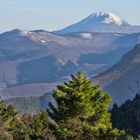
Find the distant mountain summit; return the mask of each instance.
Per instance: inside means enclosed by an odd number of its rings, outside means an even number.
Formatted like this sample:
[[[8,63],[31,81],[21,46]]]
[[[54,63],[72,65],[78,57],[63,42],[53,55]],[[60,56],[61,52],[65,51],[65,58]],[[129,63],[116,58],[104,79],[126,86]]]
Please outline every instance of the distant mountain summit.
[[[78,22],[63,29],[58,31],[56,31],[53,33],[60,34],[65,34],[75,32],[112,32],[125,33],[129,33],[140,32],[140,26],[133,26],[129,24],[125,21],[115,14],[110,12],[97,12],[99,13],[94,13],[79,22]]]
[[[85,22],[91,22],[92,24],[96,23],[97,24],[105,24],[103,25],[107,24],[105,25],[113,24],[118,26],[129,25],[128,23],[123,20],[118,16],[113,13],[109,12],[97,12],[99,13],[94,13],[90,15],[90,16],[85,19]]]

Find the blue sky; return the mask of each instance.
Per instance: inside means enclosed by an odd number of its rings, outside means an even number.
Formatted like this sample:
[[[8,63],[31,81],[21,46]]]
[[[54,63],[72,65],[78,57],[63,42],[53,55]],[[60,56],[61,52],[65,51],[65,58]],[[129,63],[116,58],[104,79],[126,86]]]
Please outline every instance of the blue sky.
[[[1,4],[0,5],[0,32],[2,32],[13,29],[17,28],[21,28],[30,30],[37,29],[54,30],[60,29],[66,26],[76,22],[89,15],[95,12],[103,11],[112,12],[116,13],[118,15],[125,20],[131,24],[140,25],[140,0],[0,0]]]

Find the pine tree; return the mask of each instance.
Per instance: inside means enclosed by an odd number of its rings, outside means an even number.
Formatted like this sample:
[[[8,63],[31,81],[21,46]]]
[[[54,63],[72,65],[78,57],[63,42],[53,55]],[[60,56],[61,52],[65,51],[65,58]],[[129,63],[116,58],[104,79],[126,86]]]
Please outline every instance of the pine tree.
[[[27,128],[27,131],[30,138],[30,140],[45,140],[45,138],[47,138],[50,132],[48,125],[49,124],[48,119],[48,114],[46,112],[40,111],[40,112],[34,115],[32,114],[25,115],[23,118],[23,121]]]
[[[17,113],[14,108],[10,105],[9,106],[5,105],[5,104],[1,99],[0,97],[0,139],[4,139],[4,140],[6,139],[13,140],[13,139],[12,135],[10,131],[11,125],[14,121],[15,117],[16,117]]]
[[[54,120],[54,123],[52,123],[52,128],[54,131],[54,136],[55,134],[58,139],[72,139],[76,140],[81,139],[82,140],[89,139],[87,140],[94,139],[101,139],[105,140],[105,137],[109,138],[109,134],[111,137],[112,126],[110,122],[110,115],[107,110],[108,110],[108,106],[111,99],[109,95],[108,94],[104,94],[100,87],[98,85],[94,86],[93,86],[91,81],[85,76],[81,73],[83,72],[78,72],[75,76],[71,74],[71,80],[68,82],[58,86],[57,87],[54,91],[53,96],[56,101],[56,106],[51,103],[49,105],[48,113],[52,120]]]
[[[115,127],[119,129],[122,129],[126,131],[130,134],[135,137],[138,137],[140,134],[140,95],[138,94],[136,94],[134,98],[132,100],[128,99],[126,102],[119,106],[118,106],[115,104],[111,110],[112,111],[110,111],[112,115],[111,116],[111,120],[114,128]],[[140,140],[140,137],[139,138]]]

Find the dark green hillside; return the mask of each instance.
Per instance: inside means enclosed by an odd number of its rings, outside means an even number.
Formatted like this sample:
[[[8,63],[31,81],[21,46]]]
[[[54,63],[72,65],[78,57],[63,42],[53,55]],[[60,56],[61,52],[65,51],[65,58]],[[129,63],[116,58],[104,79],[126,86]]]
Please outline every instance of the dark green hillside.
[[[42,109],[43,109],[43,105],[42,107],[40,98],[36,97],[19,97],[15,98],[12,98],[6,101],[6,104],[14,106],[19,112],[26,113],[32,112],[33,113]]]
[[[23,114],[26,113],[33,113],[37,112],[41,110],[45,110],[44,111],[47,109],[49,101],[50,103],[50,100],[53,104],[54,102],[54,100],[51,93],[47,93],[47,94],[42,95],[44,96],[30,97],[17,97],[9,99],[5,101],[7,103],[5,104],[11,105],[17,109],[17,110]]]
[[[140,96],[138,93],[133,100],[128,100],[123,104],[119,107],[115,104],[112,109],[111,112],[112,116],[111,117],[113,125],[113,127],[120,128],[118,129],[123,129],[127,131],[131,134],[135,136],[136,136],[140,135]]]

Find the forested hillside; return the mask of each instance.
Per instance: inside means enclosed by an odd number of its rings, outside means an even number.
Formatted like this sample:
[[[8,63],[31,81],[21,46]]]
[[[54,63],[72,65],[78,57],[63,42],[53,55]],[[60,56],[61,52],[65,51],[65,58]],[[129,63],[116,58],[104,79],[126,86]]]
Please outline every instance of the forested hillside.
[[[113,126],[117,128],[126,130],[128,132],[134,136],[136,136],[140,135],[140,96],[138,93],[133,100],[128,100],[120,106],[117,106],[117,104],[114,105],[111,111],[112,116],[111,117],[112,122]]]
[[[43,112],[41,111],[37,113],[33,114],[28,114],[22,115],[15,110],[12,106],[6,106],[2,100],[0,103],[0,139],[3,140],[62,140],[119,140],[133,140],[133,137],[131,136],[123,130],[115,129],[112,125],[110,119],[111,114],[108,111],[108,107],[111,100],[110,96],[103,92],[99,85],[93,86],[91,81],[79,71],[76,75],[72,75],[70,80],[68,82],[58,86],[53,92],[53,96],[57,104],[50,103],[48,110]]]

